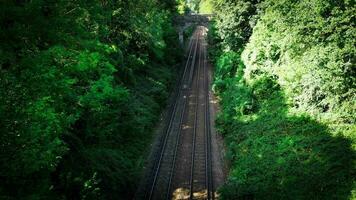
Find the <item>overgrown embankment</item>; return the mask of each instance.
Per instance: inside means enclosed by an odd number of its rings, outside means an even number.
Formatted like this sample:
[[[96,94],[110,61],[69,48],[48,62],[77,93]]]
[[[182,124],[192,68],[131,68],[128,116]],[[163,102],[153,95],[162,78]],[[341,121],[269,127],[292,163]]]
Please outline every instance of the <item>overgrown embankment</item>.
[[[355,115],[356,111],[355,28],[355,6],[352,2],[340,0],[336,1],[304,0],[300,1],[278,0],[250,1],[235,0],[215,2],[216,22],[210,27],[209,38],[211,51],[210,55],[215,65],[214,91],[219,95],[222,111],[217,121],[219,131],[224,135],[228,151],[226,156],[231,165],[227,183],[220,190],[222,199],[254,198],[259,199],[356,199],[355,168],[356,134]]]
[[[32,1],[3,1],[0,5],[0,23],[1,27],[0,40],[0,150],[0,199],[130,199],[135,190],[146,149],[151,139],[151,131],[168,96],[170,86],[175,78],[176,66],[180,59],[177,35],[172,26],[171,17],[175,12],[175,2],[165,0],[139,1],[45,1],[36,0]]]

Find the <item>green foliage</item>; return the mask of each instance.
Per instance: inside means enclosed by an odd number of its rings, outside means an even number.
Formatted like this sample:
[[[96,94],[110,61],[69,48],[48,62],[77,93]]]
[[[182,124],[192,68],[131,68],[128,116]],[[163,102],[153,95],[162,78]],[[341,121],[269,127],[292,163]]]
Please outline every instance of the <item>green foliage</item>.
[[[284,88],[296,108],[314,115],[322,115],[338,122],[355,123],[356,101],[356,81],[353,67],[355,51],[354,45],[355,41],[355,29],[353,25],[352,14],[356,10],[348,2],[320,1],[303,1],[293,7],[287,7],[288,2],[265,1],[267,9],[255,28],[252,36],[243,53],[243,57],[248,69],[247,76],[253,76],[256,70],[278,77],[278,81]],[[309,9],[312,4],[315,9]],[[293,8],[293,12],[288,11]]]
[[[189,41],[189,39],[193,34],[194,31],[196,27],[195,25],[190,25],[190,26],[185,29],[184,29],[183,33],[183,37],[185,40],[185,45],[188,45]]]
[[[179,46],[177,38],[171,23],[171,17],[175,11],[175,1],[97,1],[61,1],[51,2],[37,0],[33,1],[5,1],[0,4],[0,24],[2,30],[0,34],[0,82],[0,147],[0,199],[126,199],[132,197],[151,136],[151,131],[166,100],[170,86],[174,80],[174,75],[180,54],[176,53]]]
[[[214,49],[209,53],[216,65],[214,88],[221,100],[222,111],[217,121],[219,131],[225,136],[227,147],[227,157],[231,165],[228,181],[220,190],[222,199],[354,199],[356,192],[354,175],[356,171],[355,165],[356,137],[355,115],[356,111],[355,72],[354,68],[355,58],[355,31],[354,20],[355,7],[351,1],[322,1],[316,0],[294,1],[290,0],[240,1],[228,1],[216,1],[217,20],[216,27],[210,27],[209,42]]]
[[[190,10],[196,13],[198,13],[200,9],[200,4],[202,0],[188,0],[187,2],[187,6],[189,9]]]
[[[214,12],[216,15],[216,26],[219,37],[221,38],[224,46],[227,50],[239,51],[248,40],[251,34],[257,19],[258,5],[259,0],[219,0],[214,3]]]
[[[212,14],[213,12],[213,1],[211,0],[203,0],[200,2],[199,9],[199,13],[204,14]]]
[[[185,14],[189,8],[188,8],[186,0],[176,0],[177,4],[177,9],[179,14]]]
[[[237,53],[230,52],[222,55],[217,62],[216,69],[215,89],[221,100],[222,111],[217,120],[218,128],[225,137],[228,149],[226,154],[231,166],[228,181],[220,190],[222,199],[241,199],[245,198],[264,199],[348,199],[352,188],[353,180],[352,175],[355,170],[354,164],[355,154],[351,146],[351,141],[341,136],[333,136],[330,129],[326,126],[304,114],[297,115],[289,112],[290,105],[286,101],[280,86],[273,77],[262,74],[247,82],[244,77],[244,67]]]

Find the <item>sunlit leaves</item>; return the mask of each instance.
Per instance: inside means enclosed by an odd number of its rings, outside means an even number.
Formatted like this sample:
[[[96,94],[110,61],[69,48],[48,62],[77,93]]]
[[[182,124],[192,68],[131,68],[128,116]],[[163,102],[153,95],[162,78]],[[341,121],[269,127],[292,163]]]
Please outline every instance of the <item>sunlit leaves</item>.
[[[221,198],[226,199],[353,199],[356,191],[353,178],[349,178],[355,171],[353,160],[356,142],[355,127],[355,73],[352,69],[354,58],[355,30],[353,21],[355,10],[354,4],[346,0],[329,1],[313,0],[298,1],[290,0],[273,0],[255,1],[221,0],[216,2],[218,35],[214,34],[215,38],[209,39],[218,50],[213,53],[216,64],[216,78],[214,86],[221,100],[222,112],[217,119],[218,129],[226,138],[228,149],[227,156],[232,166],[227,183],[221,189]],[[237,74],[236,78],[229,76],[231,68]],[[245,66],[241,72],[236,71],[240,65]],[[244,50],[240,59],[240,53],[231,52]],[[215,44],[220,39],[223,43]]]
[[[319,113],[328,112],[339,113],[338,108],[346,101],[350,101],[354,96],[349,92],[353,90],[355,82],[352,73],[346,72],[343,68],[346,64],[349,53],[354,52],[354,48],[344,44],[350,44],[354,37],[352,34],[345,35],[346,32],[352,33],[349,19],[352,8],[348,8],[347,3],[342,3],[334,5],[330,2],[316,1],[303,1],[294,5],[293,10],[284,3],[271,1],[266,1],[264,5],[272,5],[266,9],[266,13],[262,16],[254,31],[243,55],[244,60],[247,65],[247,76],[252,75],[254,69],[258,69],[277,76],[281,85],[285,86],[288,96],[292,97],[299,108],[312,113]],[[338,30],[335,25],[345,24],[343,32]],[[354,112],[352,106],[346,114]],[[309,9],[312,3],[314,9]],[[325,15],[325,8],[329,14]],[[331,13],[338,12],[337,16]],[[335,22],[330,25],[330,21]]]
[[[0,76],[0,147],[0,175],[4,181],[0,182],[0,198],[43,199],[76,199],[131,198],[142,163],[143,152],[151,136],[150,132],[168,95],[168,85],[173,82],[172,73],[179,57],[178,44],[171,22],[171,14],[175,9],[175,0],[123,1],[62,1],[50,2],[39,0],[32,1],[5,1],[0,6],[1,37]],[[107,164],[95,165],[101,158],[101,152],[105,152]],[[126,173],[116,173],[112,179],[108,179],[112,174],[111,166]],[[121,183],[130,184],[132,188],[115,187]],[[166,51],[173,47],[175,51]]]

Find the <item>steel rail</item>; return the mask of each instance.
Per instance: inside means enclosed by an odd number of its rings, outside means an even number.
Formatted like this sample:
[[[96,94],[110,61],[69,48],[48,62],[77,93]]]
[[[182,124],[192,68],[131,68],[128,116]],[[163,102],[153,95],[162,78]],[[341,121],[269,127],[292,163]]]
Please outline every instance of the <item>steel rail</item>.
[[[214,192],[212,169],[211,148],[211,136],[210,121],[209,92],[209,79],[207,67],[207,60],[206,47],[204,50],[204,69],[205,83],[204,81],[206,95],[205,98],[205,122],[206,142],[206,172],[207,194],[207,198],[208,200],[213,199],[215,199]],[[204,43],[205,45],[205,40]]]
[[[176,143],[175,147],[174,154],[171,171],[170,170],[170,175],[168,185],[166,199],[167,200],[170,198],[171,194],[170,195],[171,187],[171,182],[173,177],[173,173],[175,169],[175,164],[178,150],[178,146],[180,139],[181,130],[182,130],[183,117],[185,113],[185,109],[187,101],[187,98],[184,99],[183,111],[181,114],[180,121],[179,125],[180,125],[179,131],[177,135]],[[195,67],[195,62],[196,54],[200,36],[200,30],[199,30],[197,39],[196,44],[195,51],[191,65],[191,69],[194,69]],[[194,70],[190,70],[190,73],[194,73]],[[191,82],[187,83],[190,84]],[[191,74],[190,75],[191,77]]]
[[[171,131],[175,113],[176,113],[177,108],[179,100],[180,95],[181,97],[182,92],[181,90],[183,85],[187,70],[188,65],[190,60],[191,54],[193,47],[193,36],[189,44],[190,48],[189,53],[181,80],[179,82],[179,90],[176,96],[176,99],[170,116],[169,123],[165,130],[165,135],[162,146],[160,149],[160,156],[158,161],[154,168],[155,168],[154,172],[154,176],[150,190],[148,199],[151,200],[156,186],[157,180],[160,170],[162,162],[162,161],[166,147],[169,133]],[[195,34],[196,36],[194,37],[199,37],[196,39],[196,45],[194,46],[197,46],[198,41],[200,34],[198,30]],[[193,62],[195,58],[196,50],[197,47],[195,47],[195,52],[192,61]]]
[[[196,93],[194,113],[195,118],[194,119],[194,126],[193,133],[192,148],[191,165],[190,184],[190,199],[193,199],[194,191],[193,192],[194,186],[193,188],[194,174],[194,165],[195,157],[196,139],[197,126],[198,116],[199,98],[199,86],[200,74],[201,62],[201,58],[202,52],[201,54],[202,49],[201,47],[201,43],[200,41],[199,48],[199,55],[198,66],[196,76]]]
[[[207,83],[208,82],[204,81],[204,91],[206,92],[205,99],[205,108],[204,117],[205,131],[204,129],[206,136],[206,142],[205,151],[206,155],[205,159],[206,173],[205,175],[207,192],[207,199],[210,200],[210,188],[209,169],[209,148],[208,144],[209,142],[208,129],[209,129],[208,125],[209,121],[208,122],[207,104],[208,104],[207,100],[208,92],[207,87]],[[205,80],[207,78],[205,72],[206,74],[206,68],[205,57],[205,53],[204,56],[204,76]]]
[[[168,200],[171,196],[170,192],[171,190],[173,175],[175,168],[176,161],[177,157],[178,147],[182,130],[183,118],[184,118],[186,103],[187,105],[187,98],[185,98],[183,104],[183,110],[180,117],[179,126],[180,124],[179,130],[177,134],[176,143],[174,150],[172,165],[172,166],[169,177],[167,191],[166,196],[166,200]],[[200,31],[197,33],[199,33],[197,39],[196,46],[193,59],[191,64],[191,68],[194,68],[196,52],[197,50],[198,43],[200,36]]]

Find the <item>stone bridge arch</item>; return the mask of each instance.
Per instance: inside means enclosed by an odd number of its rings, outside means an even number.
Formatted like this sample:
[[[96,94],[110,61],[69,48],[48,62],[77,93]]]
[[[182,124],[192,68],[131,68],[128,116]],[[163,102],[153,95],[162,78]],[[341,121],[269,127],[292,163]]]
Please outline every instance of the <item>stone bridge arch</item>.
[[[179,39],[182,46],[184,43],[185,38],[184,37],[184,31],[191,26],[196,26],[201,25],[206,26],[212,19],[214,15],[212,14],[187,14],[189,15],[184,15],[176,16],[174,19],[174,23],[176,28],[179,35]]]

